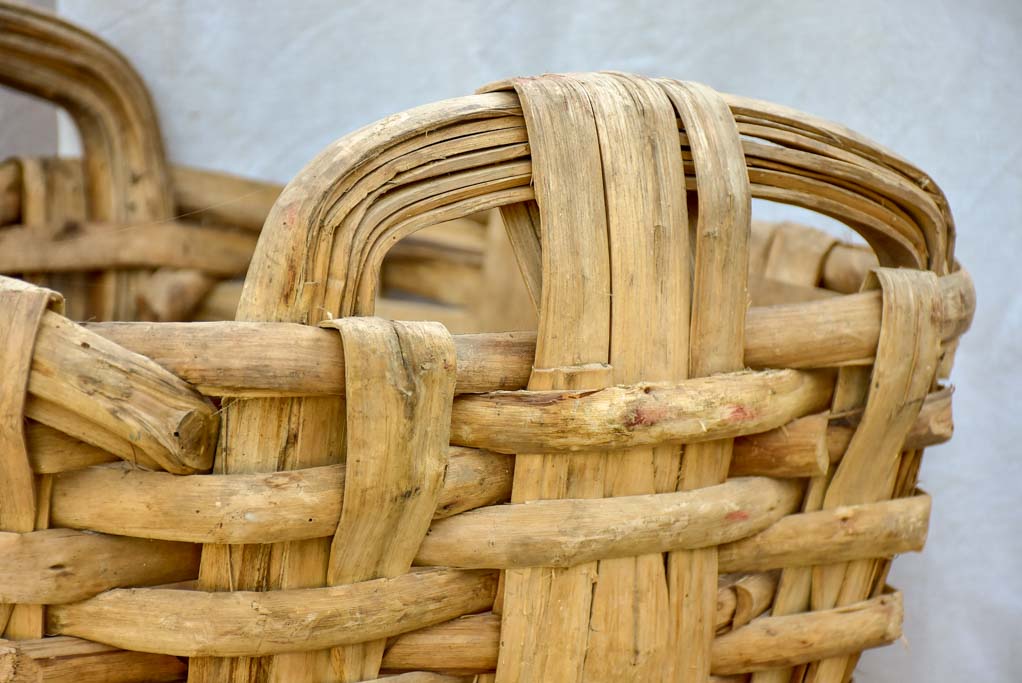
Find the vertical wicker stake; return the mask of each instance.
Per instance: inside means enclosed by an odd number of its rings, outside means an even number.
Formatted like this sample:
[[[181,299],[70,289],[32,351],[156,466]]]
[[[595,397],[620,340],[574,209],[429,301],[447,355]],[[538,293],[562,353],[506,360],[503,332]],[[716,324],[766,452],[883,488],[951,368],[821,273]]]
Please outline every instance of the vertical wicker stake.
[[[609,352],[611,311],[609,250],[598,133],[588,95],[582,85],[568,78],[527,80],[516,84],[530,131],[536,194],[544,232],[542,246],[542,288],[536,358],[529,389],[581,388],[596,389],[610,384]],[[509,570],[506,574],[498,681],[537,680],[579,680],[584,662],[596,562],[565,569],[541,568]],[[568,455],[518,454],[512,498],[516,502],[544,498],[589,498],[603,496],[606,456],[598,453],[575,453]]]
[[[579,329],[601,329],[600,304],[586,304],[593,292],[611,296],[608,353],[612,383],[683,379],[688,372],[688,233],[674,105],[694,131],[693,157],[706,168],[699,184],[702,257],[697,256],[705,319],[693,326],[708,359],[693,367],[702,375],[742,367],[742,330],[747,302],[745,285],[750,206],[747,176],[733,118],[724,102],[707,88],[666,82],[660,84],[624,75],[586,75],[515,80],[530,133],[542,243],[542,303],[536,368],[555,363],[576,365],[567,384],[564,370],[558,371],[563,384],[543,384],[543,388],[580,387],[580,364],[603,362],[603,354],[581,357]],[[715,610],[716,565],[679,573],[683,577],[669,583],[659,556],[601,561],[595,578],[591,568],[511,570],[507,574],[499,680],[635,680],[656,678],[669,668],[683,630],[671,626],[668,592],[695,571],[698,585],[713,582],[706,605],[691,607],[704,653],[696,667],[707,673]],[[606,456],[588,455],[573,470],[564,456],[557,460],[518,455],[514,499],[600,495],[599,488],[584,488],[602,479],[604,497],[673,490],[678,474],[678,449],[669,445]],[[726,475],[731,445],[693,447],[688,487],[718,484]],[[504,212],[525,273],[536,273],[535,219],[525,208]],[[607,257],[592,251],[607,230],[611,278],[586,274]],[[545,355],[555,341],[564,349],[557,358]],[[536,370],[529,388],[537,388],[541,374]],[[581,236],[581,227],[595,231],[595,236]],[[655,416],[637,415],[639,421],[656,420]],[[681,607],[676,589],[672,606]],[[591,596],[585,584],[596,580]],[[584,374],[593,382],[593,365]],[[589,614],[588,633],[580,632]],[[697,462],[710,471],[699,475]],[[555,485],[565,475],[569,486]],[[564,315],[576,307],[582,314]]]
[[[695,377],[741,369],[744,365],[743,352],[745,315],[748,304],[747,284],[751,199],[739,132],[728,107],[719,94],[700,84],[674,83],[666,86],[684,126],[695,167],[698,207],[695,240],[695,262],[689,371]],[[673,680],[695,683],[705,681],[710,674],[710,649],[715,631],[717,567],[717,548],[672,553],[669,558],[672,627],[669,651],[677,659],[670,674]],[[726,479],[731,457],[731,439],[689,445],[684,452],[679,489],[685,490],[718,484]]]
[[[688,321],[689,276],[688,227],[682,166],[675,113],[663,91],[652,81],[631,76],[592,74],[580,78],[589,91],[598,130],[606,201],[612,279],[611,296],[610,360],[613,384],[631,384],[644,380],[676,381],[684,379],[687,361],[687,336],[676,331],[686,329]],[[668,615],[664,608],[668,601],[664,562],[660,553],[601,561],[593,594],[587,654],[582,678],[588,681],[651,680],[662,675],[666,661]],[[625,496],[658,492],[658,482],[676,481],[680,449],[669,444],[614,453],[607,461],[603,496]]]
[[[346,472],[342,512],[331,547],[327,581],[333,585],[406,575],[432,520],[447,464],[451,407],[454,393],[456,358],[451,334],[439,323],[398,323],[375,318],[349,318],[326,322],[340,331],[345,354],[346,378]],[[333,649],[334,679],[344,683],[368,680],[378,677],[386,639]]]
[[[63,301],[59,294],[48,290],[27,286],[3,277],[0,286],[0,374],[3,380],[0,384],[0,531],[28,532],[49,527],[51,475],[32,475],[25,435],[23,415],[36,334],[44,312],[49,308],[63,312]],[[44,634],[44,609],[42,605],[19,604],[14,606],[0,603],[0,636],[10,639],[41,638]]]
[[[875,271],[865,284],[865,288],[881,287],[883,295],[883,323],[863,418],[824,495],[823,508],[830,509],[843,505],[866,503],[889,499],[894,495],[905,438],[933,384],[940,352],[940,327],[942,315],[937,279],[932,272],[882,268]],[[878,563],[874,560],[859,560],[854,562],[816,567],[813,572],[812,601],[815,610],[850,604],[868,597],[873,590]],[[842,683],[848,673],[849,657],[835,657],[813,665],[807,673],[807,680],[823,683]]]

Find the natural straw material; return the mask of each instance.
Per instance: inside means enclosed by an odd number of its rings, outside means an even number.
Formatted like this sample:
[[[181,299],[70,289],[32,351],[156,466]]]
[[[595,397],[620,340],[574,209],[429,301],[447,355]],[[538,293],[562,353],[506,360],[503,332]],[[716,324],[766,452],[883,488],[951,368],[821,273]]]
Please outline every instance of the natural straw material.
[[[0,365],[3,369],[0,488],[0,680],[360,681],[510,683],[514,681],[845,682],[862,651],[900,637],[903,597],[885,585],[891,557],[924,547],[932,501],[915,486],[922,449],[951,438],[951,389],[941,385],[975,308],[971,280],[954,262],[952,220],[940,188],[909,163],[840,126],[771,104],[717,93],[704,85],[614,73],[551,75],[492,84],[483,93],[421,107],[359,130],[329,147],[284,189],[166,166],[143,88],[121,58],[90,36],[35,12],[1,5],[0,78],[59,99],[89,131],[85,161],[22,160],[0,167],[0,246],[0,269],[90,300],[65,311],[59,293],[0,277]],[[855,228],[869,246],[846,245],[806,226],[752,222],[752,197],[810,208]],[[126,318],[234,316],[234,322],[71,322],[83,309]],[[113,210],[144,189],[149,215]],[[156,174],[138,188],[122,186],[138,164]],[[95,297],[95,278],[114,283],[120,298]],[[79,62],[89,78],[71,83],[66,65]],[[514,282],[502,268],[513,255],[524,277]],[[421,294],[428,302],[394,299],[395,289]],[[174,206],[194,213],[171,221]],[[109,61],[125,73],[96,70]]]

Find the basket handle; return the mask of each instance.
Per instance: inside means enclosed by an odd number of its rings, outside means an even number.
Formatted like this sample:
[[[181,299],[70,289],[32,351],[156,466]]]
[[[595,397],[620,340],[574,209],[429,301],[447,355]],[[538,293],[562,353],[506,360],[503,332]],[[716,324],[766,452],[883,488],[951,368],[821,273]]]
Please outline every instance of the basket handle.
[[[426,105],[381,120],[336,141],[315,158],[286,186],[266,220],[247,278],[237,319],[316,323],[325,318],[371,314],[382,258],[397,241],[427,226],[480,211],[534,200],[531,159],[520,102],[514,94],[501,90]],[[772,104],[724,95],[732,114],[741,118],[740,132],[790,147],[812,164],[806,172],[784,173],[750,164],[751,196],[818,211],[849,225],[868,241],[884,266],[922,268],[945,274],[952,264],[953,226],[942,191],[923,172],[845,127]],[[527,209],[519,208],[522,219],[508,229],[529,288],[538,301],[541,287],[539,227],[529,223]],[[879,182],[861,195],[847,190],[846,174],[861,175],[874,172]],[[879,215],[896,204],[891,223]]]
[[[162,220],[173,216],[173,203],[169,171],[155,110],[142,79],[121,54],[101,39],[54,16],[22,5],[0,2],[0,83],[52,102],[68,111],[77,126],[83,145],[88,217],[93,220],[118,222]]]
[[[317,323],[325,319],[372,314],[381,261],[390,246],[419,229],[476,212],[533,200],[532,163],[520,100],[513,92],[497,91],[430,104],[398,114],[361,129],[332,144],[308,164],[284,189],[268,216],[248,273],[237,314],[237,320]],[[343,399],[282,397],[273,399],[239,400],[224,407],[225,425],[221,449],[214,467],[217,472],[264,471],[332,463],[345,436],[336,416],[344,410]],[[257,583],[265,587],[269,557],[235,554],[231,548],[205,546],[200,584],[205,591]],[[815,140],[825,137],[856,151],[843,153],[872,163],[880,154],[851,137],[844,128],[813,120]],[[806,196],[783,190],[768,173],[752,180],[750,194],[797,204]],[[889,262],[913,266],[926,260],[926,254],[899,246],[908,241],[892,240]],[[218,680],[238,664],[198,664],[195,680]],[[826,209],[869,232],[854,220],[858,206],[840,204],[843,194],[837,191]],[[745,118],[763,111],[763,126],[788,114],[754,103]],[[300,555],[289,549],[286,560],[297,575],[316,554]],[[534,252],[528,259],[541,257],[538,233],[515,243]],[[800,121],[778,125],[778,135],[794,136]],[[537,292],[547,283],[537,282],[533,271],[531,286]],[[897,170],[907,184],[909,171]],[[939,250],[931,250],[931,257],[944,258]],[[282,448],[266,449],[266,444],[280,444]],[[881,236],[884,226],[872,228]],[[320,575],[310,571],[303,579]]]

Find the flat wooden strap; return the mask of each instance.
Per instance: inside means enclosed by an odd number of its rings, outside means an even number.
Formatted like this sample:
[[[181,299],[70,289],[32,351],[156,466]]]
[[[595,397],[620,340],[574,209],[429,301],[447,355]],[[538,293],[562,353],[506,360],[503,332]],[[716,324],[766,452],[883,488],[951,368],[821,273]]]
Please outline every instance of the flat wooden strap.
[[[929,271],[877,268],[866,278],[862,290],[882,290],[882,322],[874,366],[841,369],[831,409],[836,416],[861,409],[863,415],[839,464],[829,477],[814,478],[809,485],[802,508],[807,512],[886,500],[892,497],[906,439],[933,383],[940,351],[940,331],[943,315],[937,275]],[[806,568],[788,568],[782,574],[774,604],[774,615],[823,610],[850,604],[870,595],[877,577],[877,562],[871,559]],[[854,662],[847,657],[837,657],[813,664],[807,679],[831,683],[841,683]],[[789,669],[754,674],[753,683],[781,683],[791,679]]]
[[[39,490],[40,497],[46,499],[44,505],[37,505],[37,483],[30,464],[24,430],[24,414],[35,339],[44,312],[50,307],[62,312],[63,299],[58,293],[0,276],[0,360],[0,477],[0,530],[24,533],[48,526],[48,493]],[[6,632],[7,637],[41,637],[41,608],[32,608],[38,614],[28,620],[34,623],[27,634],[22,627],[9,628],[14,605],[0,603],[0,635]],[[47,487],[49,476],[43,475],[40,482],[43,487]]]
[[[749,219],[749,183],[736,125],[725,102],[710,89],[693,84],[651,80],[617,72],[517,79],[510,83],[520,97],[530,141],[535,203],[504,210],[512,243],[540,311],[535,365],[529,389],[589,388],[647,380],[677,381],[693,372],[708,374],[742,367]],[[498,680],[654,680],[670,666],[668,583],[662,556],[652,554],[559,570],[547,568],[508,571]],[[610,458],[593,452],[559,457],[520,454],[516,460],[514,501],[554,497],[618,496],[673,491],[678,484],[680,448],[644,445]],[[697,297],[707,308],[691,322],[701,354],[689,357],[691,279],[689,236],[684,171],[678,128],[680,115],[695,162],[699,211],[696,247]],[[695,477],[693,487],[718,483],[727,471],[726,458],[712,455],[714,477]],[[636,621],[622,616],[642,613],[649,617]],[[708,657],[712,628],[703,647]]]
[[[751,226],[751,193],[741,140],[732,114],[722,96],[700,83],[661,82],[679,112],[695,166],[698,207],[696,223],[689,372],[694,378],[743,368],[744,325],[748,302],[749,247]],[[712,641],[715,634],[715,594],[718,566],[716,546],[673,553],[667,558],[670,624],[667,667],[673,680],[700,683],[710,675]],[[687,490],[716,485],[726,479],[732,455],[732,439],[724,439],[687,446],[682,462],[678,488]]]
[[[341,334],[346,366],[346,463],[342,510],[330,551],[327,579],[330,586],[393,577],[407,573],[434,516],[447,467],[450,415],[454,393],[456,357],[453,340],[444,326],[431,322],[394,322],[377,318],[352,317],[327,321],[322,325],[336,328]],[[386,639],[382,639],[333,649],[332,662],[337,679],[341,682],[374,679],[378,675]]]
[[[862,289],[882,289],[883,305],[881,332],[862,419],[824,495],[823,509],[890,499],[894,494],[906,437],[934,381],[940,354],[941,303],[937,278],[933,272],[902,269],[877,268],[867,278]],[[851,604],[872,594],[880,565],[876,560],[859,560],[844,564],[822,565],[813,569],[812,605],[816,610]],[[810,679],[820,683],[843,683],[854,658],[843,656],[821,661],[811,668]]]

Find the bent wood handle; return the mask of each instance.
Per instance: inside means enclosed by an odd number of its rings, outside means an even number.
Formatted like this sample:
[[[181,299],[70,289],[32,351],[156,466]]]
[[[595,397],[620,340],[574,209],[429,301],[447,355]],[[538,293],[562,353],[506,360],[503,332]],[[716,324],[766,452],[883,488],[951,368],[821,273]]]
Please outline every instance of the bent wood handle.
[[[0,2],[0,83],[50,101],[68,111],[80,132],[85,160],[89,214],[93,220],[126,221],[169,219],[173,210],[169,171],[155,111],[143,81],[122,55],[104,41],[52,15],[20,5]]]

